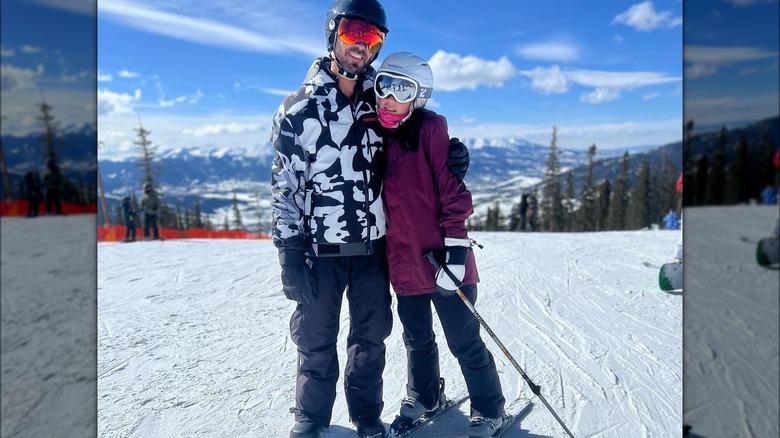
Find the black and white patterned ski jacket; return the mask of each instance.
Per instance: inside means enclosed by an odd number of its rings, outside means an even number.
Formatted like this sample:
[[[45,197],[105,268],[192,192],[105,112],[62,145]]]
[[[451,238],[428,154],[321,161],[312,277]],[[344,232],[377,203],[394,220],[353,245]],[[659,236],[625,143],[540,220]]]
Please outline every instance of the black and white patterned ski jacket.
[[[375,110],[375,97],[371,91],[375,72],[372,67],[360,77],[352,98],[348,98],[339,90],[337,80],[330,70],[330,58],[320,58],[313,63],[301,87],[283,101],[273,120],[273,127],[270,138],[275,150],[272,172],[273,243],[280,249],[306,250],[309,256],[341,256],[364,255],[383,250],[386,226],[381,193],[385,162],[385,153],[378,120]]]

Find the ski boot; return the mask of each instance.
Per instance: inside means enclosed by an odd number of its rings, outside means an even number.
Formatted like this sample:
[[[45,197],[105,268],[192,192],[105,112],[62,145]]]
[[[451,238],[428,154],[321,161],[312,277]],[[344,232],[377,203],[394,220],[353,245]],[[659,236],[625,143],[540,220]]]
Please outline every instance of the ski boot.
[[[312,422],[306,421],[300,421],[295,424],[290,433],[289,438],[320,438],[322,434],[322,427],[318,424]]]
[[[387,436],[384,424],[379,417],[360,417],[352,421],[356,427],[358,436],[362,438],[386,438]]]
[[[502,413],[500,417],[496,418],[489,418],[485,417],[479,412],[475,410],[472,410],[471,417],[468,429],[468,438],[488,438],[494,435],[504,424],[507,419],[506,413]]]

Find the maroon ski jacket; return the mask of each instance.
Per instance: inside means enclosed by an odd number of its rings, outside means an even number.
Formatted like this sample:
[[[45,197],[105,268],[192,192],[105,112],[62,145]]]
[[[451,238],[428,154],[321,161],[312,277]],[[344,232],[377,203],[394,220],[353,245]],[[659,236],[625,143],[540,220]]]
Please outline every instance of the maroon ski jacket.
[[[467,238],[466,219],[473,213],[472,198],[464,183],[457,180],[446,164],[449,154],[449,136],[445,118],[433,112],[420,109],[413,113],[419,124],[419,147],[413,151],[404,149],[396,136],[391,136],[386,149],[387,161],[383,193],[385,214],[388,226],[387,239],[387,250],[391,284],[398,295],[406,296],[435,292],[435,268],[424,256],[429,250],[444,250],[444,237],[457,238]],[[463,284],[473,284],[479,281],[474,254],[469,252]]]

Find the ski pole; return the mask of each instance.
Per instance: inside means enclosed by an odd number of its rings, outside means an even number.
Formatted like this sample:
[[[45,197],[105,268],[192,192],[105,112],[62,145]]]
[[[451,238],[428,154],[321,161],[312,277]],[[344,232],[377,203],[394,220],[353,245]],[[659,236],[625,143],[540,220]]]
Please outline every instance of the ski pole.
[[[574,438],[573,434],[562,421],[540,392],[540,386],[531,381],[531,380],[525,372],[494,333],[462,291],[460,289],[464,284],[453,275],[446,265],[442,266],[436,255],[432,250],[424,255],[436,269],[442,268],[445,272],[458,288],[456,293],[468,308],[473,315],[495,342],[529,386],[532,391],[543,403],[566,432],[570,438]]]

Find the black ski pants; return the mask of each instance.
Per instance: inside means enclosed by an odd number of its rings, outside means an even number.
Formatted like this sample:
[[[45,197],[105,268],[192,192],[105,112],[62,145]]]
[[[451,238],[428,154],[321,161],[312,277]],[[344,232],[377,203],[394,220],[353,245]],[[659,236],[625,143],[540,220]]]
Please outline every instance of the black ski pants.
[[[480,336],[480,324],[458,296],[445,297],[435,292],[434,293],[409,296],[398,296],[398,313],[403,326],[403,339],[406,346],[408,371],[407,395],[415,398],[427,408],[432,408],[439,396],[439,379],[440,375],[438,349],[433,328],[433,321],[431,303],[436,309],[449,349],[459,362],[467,387],[471,402],[471,408],[478,411],[488,418],[496,418],[503,412],[505,402],[493,357]],[[477,299],[477,284],[463,286],[461,290],[473,305]]]
[[[328,428],[330,424],[339,373],[337,343],[341,305],[345,289],[349,305],[349,331],[347,339],[347,361],[344,373],[345,394],[350,417],[354,419],[361,417],[380,417],[383,407],[383,378],[386,347],[384,342],[391,332],[392,324],[391,300],[386,254],[384,250],[371,255],[342,257],[314,257],[312,270],[316,279],[317,291],[314,304],[298,304],[290,321],[291,336],[298,349],[295,417],[296,421],[311,421]]]

